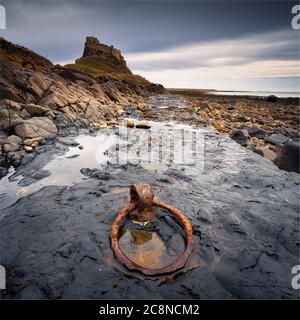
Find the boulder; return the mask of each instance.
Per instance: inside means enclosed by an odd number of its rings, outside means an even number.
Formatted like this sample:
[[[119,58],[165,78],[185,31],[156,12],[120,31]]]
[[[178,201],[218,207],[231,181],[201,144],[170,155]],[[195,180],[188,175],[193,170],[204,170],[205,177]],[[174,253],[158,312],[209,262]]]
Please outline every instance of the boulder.
[[[50,110],[46,107],[41,106],[33,104],[23,104],[22,106],[24,110],[25,110],[32,116],[39,116],[45,114],[45,113]]]
[[[9,124],[10,128],[12,128],[21,123],[24,120],[18,115],[20,114],[14,113],[10,113],[10,117],[9,120],[10,120]]]
[[[0,105],[0,130],[7,130],[13,127],[23,121],[23,119],[19,116],[20,112],[21,111],[14,108],[16,107],[11,107],[4,105]]]
[[[7,132],[0,130],[0,140],[3,139],[7,139],[8,136]]]
[[[8,153],[9,152],[14,152],[19,150],[21,141],[22,141],[18,136],[14,135],[11,135],[6,139],[7,141],[8,142],[3,145],[3,150]]]
[[[274,161],[277,166],[282,170],[291,171],[299,173],[299,151],[300,143],[298,142],[289,142],[284,145],[279,154],[278,158]]]
[[[46,117],[33,117],[33,118],[25,120],[19,124],[15,126],[14,130],[15,130],[16,135],[24,139],[31,138],[41,137],[45,138],[49,136],[57,134],[57,128],[53,122],[53,121]]]
[[[117,126],[119,125],[119,122],[114,118],[111,119],[106,121],[107,126],[108,125],[112,125]]]
[[[246,130],[235,130],[237,131],[233,131],[230,136],[234,141],[245,147],[247,146],[249,142],[249,138],[248,134]]]
[[[283,144],[286,143],[289,139],[289,137],[283,135],[283,134],[277,133],[279,134],[273,134],[269,136],[266,139],[265,137],[265,141],[275,145],[279,144]]]
[[[9,112],[7,108],[4,106],[0,106],[0,131],[1,129],[5,130],[9,128],[10,126]]]
[[[10,110],[19,111],[21,110],[21,106],[20,103],[7,99],[1,99],[0,102],[1,105],[5,105],[3,106],[9,107]]]
[[[15,135],[10,135],[7,139],[9,143],[13,143],[20,144],[22,140],[21,138]]]
[[[247,129],[248,133],[250,137],[255,137],[259,139],[264,139],[266,135],[266,131],[256,127],[251,127]]]
[[[271,95],[267,97],[266,96],[266,101],[269,102],[273,102],[273,103],[278,101],[278,99],[275,95]]]
[[[7,144],[4,144],[3,147],[4,151],[8,153],[9,152],[14,152],[19,150],[20,146],[18,143],[11,143]]]

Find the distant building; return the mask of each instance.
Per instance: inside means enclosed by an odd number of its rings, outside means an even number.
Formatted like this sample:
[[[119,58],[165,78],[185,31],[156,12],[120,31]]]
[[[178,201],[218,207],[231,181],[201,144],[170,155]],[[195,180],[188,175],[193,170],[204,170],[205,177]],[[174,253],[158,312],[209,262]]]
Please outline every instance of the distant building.
[[[109,46],[105,44],[100,43],[100,41],[95,37],[91,36],[87,36],[86,39],[83,55],[83,57],[90,56],[96,56],[109,55],[114,57],[121,62],[126,64],[126,63],[122,55],[120,50],[116,49],[113,45]]]

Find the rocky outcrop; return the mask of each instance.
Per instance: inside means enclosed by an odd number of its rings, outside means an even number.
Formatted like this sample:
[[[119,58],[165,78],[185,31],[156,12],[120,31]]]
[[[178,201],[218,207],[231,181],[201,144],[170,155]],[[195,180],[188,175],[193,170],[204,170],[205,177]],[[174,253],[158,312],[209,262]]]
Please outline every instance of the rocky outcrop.
[[[19,65],[27,69],[30,69],[36,71],[49,71],[53,66],[52,62],[45,58],[22,46],[14,44],[6,40],[2,37],[0,37],[0,48],[1,46],[0,56],[1,60],[4,59]]]
[[[153,84],[147,81],[136,81],[129,69],[127,70],[126,63],[122,55],[118,55],[118,50],[115,49],[103,55],[110,54],[115,61],[123,67],[122,72],[128,74],[133,79],[120,80],[102,76],[96,77],[79,70],[75,70],[57,65],[55,66],[48,60],[23,47],[10,43],[1,37],[0,42],[1,46],[0,63],[1,72],[0,77],[0,130],[6,131],[6,136],[14,134],[23,139],[40,137],[44,139],[57,134],[66,135],[81,128],[94,129],[107,124],[116,124],[116,119],[124,113],[124,109],[133,104],[137,104],[141,97],[146,97],[153,92],[163,92],[164,88],[160,85]],[[13,156],[12,152],[17,148],[4,139],[0,144],[0,155],[9,159]],[[86,50],[85,58],[92,51]],[[109,64],[109,58],[101,62]]]
[[[46,117],[34,117],[27,120],[25,120],[16,125],[14,129],[17,136],[23,139],[34,138],[46,138],[52,135],[56,135],[57,133],[57,128],[51,119],[50,119]]]

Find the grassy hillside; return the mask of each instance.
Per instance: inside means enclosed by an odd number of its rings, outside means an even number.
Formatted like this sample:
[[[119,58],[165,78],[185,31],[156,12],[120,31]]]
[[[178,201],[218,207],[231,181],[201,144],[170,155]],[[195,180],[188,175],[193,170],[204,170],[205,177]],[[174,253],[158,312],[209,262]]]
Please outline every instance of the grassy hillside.
[[[133,81],[139,83],[145,84],[150,83],[146,79],[138,75],[135,75],[131,73],[126,73],[123,71],[124,69],[120,63],[120,65],[116,64],[113,65],[109,63],[102,61],[95,57],[83,57],[79,59],[75,64],[68,64],[64,66],[73,70],[78,70],[96,77],[100,76],[104,76],[110,78],[118,80],[126,80]]]

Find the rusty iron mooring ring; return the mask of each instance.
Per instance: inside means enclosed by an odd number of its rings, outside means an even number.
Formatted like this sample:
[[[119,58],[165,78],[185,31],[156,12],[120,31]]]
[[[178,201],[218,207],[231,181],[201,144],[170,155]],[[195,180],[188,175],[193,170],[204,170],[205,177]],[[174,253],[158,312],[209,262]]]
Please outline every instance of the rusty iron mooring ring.
[[[130,194],[131,198],[130,203],[121,209],[115,219],[110,234],[111,242],[111,246],[118,261],[125,265],[130,271],[139,271],[144,274],[150,276],[172,273],[180,269],[184,268],[193,250],[192,227],[190,222],[180,210],[173,206],[167,204],[154,196],[151,186],[148,184],[137,184],[130,187]],[[181,253],[176,261],[162,268],[153,269],[145,268],[130,260],[119,247],[119,228],[121,223],[128,214],[140,218],[141,223],[142,222],[153,219],[155,214],[152,206],[160,207],[167,210],[180,220],[183,225],[186,243],[185,251]]]

